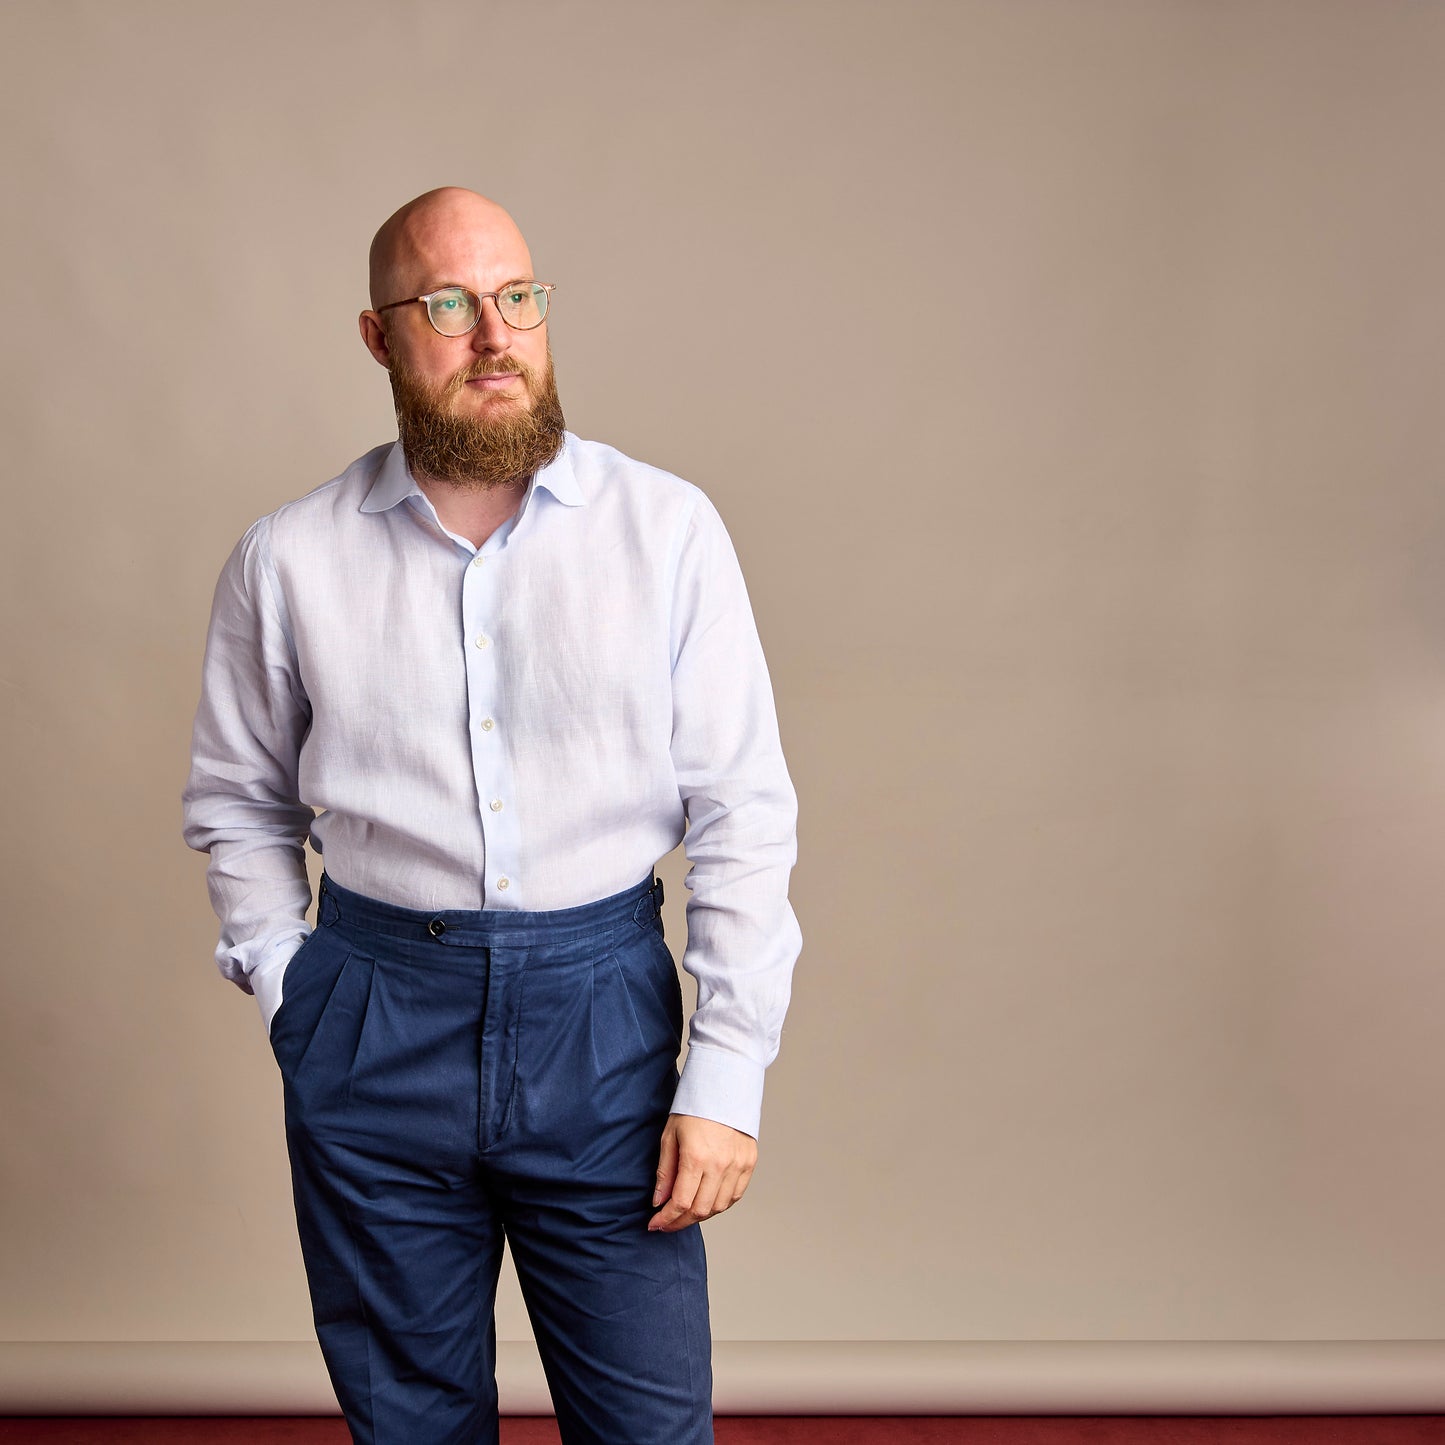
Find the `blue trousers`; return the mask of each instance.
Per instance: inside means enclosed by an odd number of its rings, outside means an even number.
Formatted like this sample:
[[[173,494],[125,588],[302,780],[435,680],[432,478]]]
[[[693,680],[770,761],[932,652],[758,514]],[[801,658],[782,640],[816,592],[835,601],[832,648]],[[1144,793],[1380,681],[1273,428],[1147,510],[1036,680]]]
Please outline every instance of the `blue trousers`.
[[[704,1245],[699,1227],[648,1233],[660,1141],[678,1079],[683,1000],[660,917],[662,883],[650,877],[622,893],[585,905],[554,911],[416,911],[377,902],[323,879],[316,928],[288,963],[270,1037],[282,1077],[295,1209],[318,1341],[354,1441],[385,1445],[494,1445],[498,1436],[494,1304],[504,1238],[509,1244],[565,1445],[712,1445],[711,1344]]]

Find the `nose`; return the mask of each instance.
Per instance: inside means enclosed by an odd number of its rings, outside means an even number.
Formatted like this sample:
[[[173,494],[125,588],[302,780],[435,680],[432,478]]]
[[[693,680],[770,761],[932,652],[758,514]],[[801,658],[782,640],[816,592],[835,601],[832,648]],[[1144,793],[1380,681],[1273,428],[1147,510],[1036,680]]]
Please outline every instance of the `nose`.
[[[510,350],[512,330],[502,319],[494,297],[483,297],[479,320],[469,335],[471,348],[479,354],[490,353],[499,356]]]

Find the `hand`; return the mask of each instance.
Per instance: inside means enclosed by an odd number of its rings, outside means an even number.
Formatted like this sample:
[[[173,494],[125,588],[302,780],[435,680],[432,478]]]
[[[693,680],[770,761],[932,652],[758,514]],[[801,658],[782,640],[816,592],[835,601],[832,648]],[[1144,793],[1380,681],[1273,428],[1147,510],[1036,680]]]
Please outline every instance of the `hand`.
[[[650,1220],[648,1229],[675,1232],[727,1209],[742,1198],[755,1167],[758,1151],[754,1137],[717,1121],[684,1114],[671,1114],[662,1133],[654,1205],[668,1201]]]

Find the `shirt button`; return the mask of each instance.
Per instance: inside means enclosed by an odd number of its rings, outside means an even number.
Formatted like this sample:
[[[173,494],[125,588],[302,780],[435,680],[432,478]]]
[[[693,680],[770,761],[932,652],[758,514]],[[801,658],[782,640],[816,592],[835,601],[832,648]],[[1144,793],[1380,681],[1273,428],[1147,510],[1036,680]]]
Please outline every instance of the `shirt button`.
[[[499,799],[493,799],[490,804],[491,811],[498,812],[503,809],[503,802]]]
[[[499,890],[503,890],[509,887],[510,880],[504,876],[497,879],[497,886]]]
[[[489,731],[493,729],[494,725],[494,721],[491,717],[487,717],[482,720],[480,725],[483,730]]]
[[[475,645],[479,648],[486,648],[489,644],[489,638],[484,634],[479,634],[475,640]]]
[[[480,567],[483,563],[485,559],[482,555],[478,554],[473,560],[471,565],[475,567]]]

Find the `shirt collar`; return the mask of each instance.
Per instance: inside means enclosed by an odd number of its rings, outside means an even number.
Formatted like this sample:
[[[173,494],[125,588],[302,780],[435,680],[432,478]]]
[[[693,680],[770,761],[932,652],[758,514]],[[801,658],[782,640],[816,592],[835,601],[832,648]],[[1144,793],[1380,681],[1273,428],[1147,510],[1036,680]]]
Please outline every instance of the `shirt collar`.
[[[425,500],[425,494],[410,474],[399,439],[385,454],[380,469],[359,509],[366,514],[390,509],[411,495]],[[572,465],[574,435],[564,431],[564,445],[553,460],[535,473],[529,484],[518,514],[525,509],[537,487],[545,488],[559,501],[568,506],[583,506],[586,501]]]

